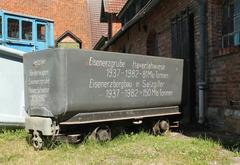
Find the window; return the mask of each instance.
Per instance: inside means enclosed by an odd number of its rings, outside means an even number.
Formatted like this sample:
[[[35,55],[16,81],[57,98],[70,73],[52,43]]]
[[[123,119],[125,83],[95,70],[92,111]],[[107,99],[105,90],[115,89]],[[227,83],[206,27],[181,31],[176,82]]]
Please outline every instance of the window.
[[[0,15],[0,39],[2,36],[2,17]]]
[[[172,45],[171,43],[172,53],[172,57],[176,58],[187,59],[186,63],[187,62],[193,62],[194,60],[195,51],[194,40],[194,26],[195,28],[194,20],[194,16],[192,12],[187,8],[187,9],[176,15],[171,21],[171,39]]]
[[[41,41],[45,41],[46,39],[46,26],[42,24],[38,24],[37,27],[37,39]]]
[[[10,38],[19,39],[19,20],[10,18],[8,18],[8,37]]]
[[[235,46],[240,45],[240,0],[225,0],[223,8],[223,23],[222,34],[223,32],[222,41],[222,46],[223,48]]]
[[[27,40],[32,40],[32,22],[24,21],[22,21],[22,39]]]

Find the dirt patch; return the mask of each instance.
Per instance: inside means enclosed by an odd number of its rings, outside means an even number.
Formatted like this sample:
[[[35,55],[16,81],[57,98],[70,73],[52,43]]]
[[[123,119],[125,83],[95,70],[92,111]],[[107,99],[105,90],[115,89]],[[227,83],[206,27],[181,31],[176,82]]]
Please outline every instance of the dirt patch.
[[[233,160],[233,164],[231,165],[240,165],[240,157],[234,157]]]

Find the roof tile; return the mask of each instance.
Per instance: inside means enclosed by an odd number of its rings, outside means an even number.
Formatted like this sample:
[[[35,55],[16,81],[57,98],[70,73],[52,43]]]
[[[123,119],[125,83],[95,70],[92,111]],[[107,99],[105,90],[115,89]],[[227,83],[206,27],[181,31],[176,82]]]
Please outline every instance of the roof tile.
[[[127,1],[128,0],[104,0],[104,8],[105,12],[112,13],[119,13],[120,11]]]

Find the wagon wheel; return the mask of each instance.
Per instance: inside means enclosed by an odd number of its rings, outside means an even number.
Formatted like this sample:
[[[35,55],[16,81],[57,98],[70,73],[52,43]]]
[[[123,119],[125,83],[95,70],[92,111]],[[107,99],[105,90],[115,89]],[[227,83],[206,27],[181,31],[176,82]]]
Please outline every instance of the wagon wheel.
[[[169,127],[169,122],[168,122],[164,120],[160,121],[159,119],[159,121],[155,123],[152,129],[153,130],[153,134],[156,135],[162,135],[169,131],[170,125]]]
[[[111,131],[109,127],[107,126],[100,126],[102,127],[97,127],[92,133],[90,137],[90,138],[95,140],[99,142],[101,142],[110,141],[111,139]]]
[[[42,138],[42,136],[38,131],[34,131],[32,135],[32,144],[35,150],[41,150],[43,148],[44,142]]]
[[[33,146],[35,150],[40,150],[44,148],[51,149],[55,146],[57,138],[57,135],[59,135],[59,130],[60,132],[59,126],[56,125],[56,123],[54,123],[52,133],[53,131],[53,135],[51,136],[43,136],[41,132],[36,130],[33,131],[31,135],[31,143]]]

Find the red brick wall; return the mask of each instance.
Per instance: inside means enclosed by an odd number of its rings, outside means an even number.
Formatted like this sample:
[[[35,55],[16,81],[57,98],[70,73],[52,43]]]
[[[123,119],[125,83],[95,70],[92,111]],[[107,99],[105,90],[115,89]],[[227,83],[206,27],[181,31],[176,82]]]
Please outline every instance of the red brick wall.
[[[1,0],[0,9],[8,10],[9,11],[22,13],[31,15],[36,16],[47,18],[54,20],[55,24],[55,39],[67,30],[71,31],[80,38],[83,42],[83,48],[91,49],[91,32],[89,15],[88,8],[86,0]]]
[[[112,35],[115,35],[121,28],[122,27],[121,23],[113,23],[112,26]]]
[[[235,48],[221,49],[222,21],[222,1],[216,0],[209,0],[207,3],[207,39],[206,43],[207,47],[206,58],[206,78],[207,82],[206,107],[206,114],[209,124],[231,132],[240,133],[240,105],[237,105],[234,101],[240,102],[240,48]],[[146,43],[148,34],[151,30],[155,30],[158,35],[158,46],[160,50],[160,56],[171,57],[171,26],[170,21],[174,16],[189,6],[194,15],[195,33],[195,51],[196,79],[198,82],[199,54],[200,45],[199,40],[199,4],[193,0],[162,0],[146,17],[132,27],[112,45],[110,46],[108,50],[122,52],[123,50],[127,52],[141,54],[146,54],[146,49],[147,45]]]
[[[106,36],[107,36],[107,31],[108,24],[106,23],[100,23],[100,18],[102,1],[100,0],[88,0],[89,7],[90,13],[91,26],[91,30],[92,46],[94,47],[99,40],[103,35]]]
[[[147,53],[147,41],[148,37],[153,31],[156,32],[156,37],[158,41],[159,55],[163,57],[172,57],[171,36],[171,19],[175,17],[183,11],[185,11],[188,6],[194,14],[195,26],[197,27],[199,21],[198,10],[199,7],[197,1],[185,0],[162,0],[156,7],[141,20],[132,27],[112,45],[109,49],[109,51],[115,51],[146,55]],[[196,27],[195,32],[195,43],[198,44],[199,42],[199,31]],[[185,110],[184,115],[185,113],[184,121],[188,121],[191,119],[187,116],[190,112],[189,110]],[[195,46],[196,47],[195,62],[198,58],[199,47]],[[197,109],[196,105],[194,109],[190,111],[193,112]],[[193,91],[197,91],[197,89],[193,89]],[[196,77],[197,80],[197,74]]]
[[[212,25],[208,27],[209,38],[208,39],[208,74],[208,109],[209,119],[215,121],[219,123],[227,130],[234,132],[240,133],[240,70],[240,48],[236,47],[222,49],[221,47],[222,13],[222,7],[223,3],[218,0],[211,0],[208,6],[209,12],[210,17],[208,18]]]

